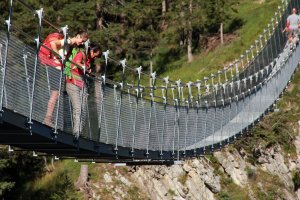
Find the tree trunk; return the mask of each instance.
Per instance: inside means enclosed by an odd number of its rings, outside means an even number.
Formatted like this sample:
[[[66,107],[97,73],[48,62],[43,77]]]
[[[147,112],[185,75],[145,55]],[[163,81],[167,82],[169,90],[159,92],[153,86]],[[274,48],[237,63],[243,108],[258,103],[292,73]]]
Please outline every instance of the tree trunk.
[[[104,22],[102,14],[102,4],[101,6],[99,2],[96,3],[96,8],[97,22],[96,27],[97,25],[97,29],[101,30],[104,29],[104,25],[103,21]]]
[[[47,172],[49,172],[53,171],[53,170],[49,168],[47,158],[46,156],[43,156],[44,164]]]
[[[187,34],[187,51],[188,61],[189,63],[193,61],[192,46],[192,28],[191,19],[189,19],[189,23],[188,21],[189,26]],[[193,1],[191,0],[190,1],[189,5],[190,17],[192,14],[192,5]]]
[[[162,0],[162,16],[165,16],[165,14],[167,10],[167,0]]]
[[[150,75],[153,73],[153,63],[151,58],[150,63]],[[150,87],[154,86],[152,84],[152,78],[150,77]]]
[[[76,183],[75,184],[76,188],[78,189],[82,189],[86,187],[88,182],[88,165],[81,165],[80,174]]]
[[[193,61],[192,46],[192,31],[190,30],[189,29],[188,34],[187,47],[187,51],[188,61],[189,63]]]
[[[225,44],[224,43],[223,30],[223,23],[221,23],[220,26],[220,31],[221,45]]]

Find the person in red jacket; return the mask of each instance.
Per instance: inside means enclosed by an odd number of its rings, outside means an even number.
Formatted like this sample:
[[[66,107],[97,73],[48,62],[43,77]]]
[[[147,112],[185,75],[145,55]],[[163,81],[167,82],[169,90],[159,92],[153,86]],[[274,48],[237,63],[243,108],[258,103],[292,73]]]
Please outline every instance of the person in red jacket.
[[[53,119],[53,114],[59,95],[59,86],[60,81],[59,79],[62,68],[61,58],[63,57],[67,60],[68,54],[72,51],[72,47],[81,45],[88,40],[88,35],[85,31],[80,31],[73,37],[67,39],[66,44],[62,35],[58,33],[50,34],[45,40],[42,45],[40,49],[39,58],[41,63],[50,67],[48,68],[49,74],[49,80],[51,93],[48,101],[46,115],[43,123],[47,125],[52,127],[54,126],[52,121]],[[65,49],[65,52],[62,51]]]
[[[67,76],[66,81],[66,88],[69,98],[70,98],[73,111],[73,134],[78,138],[81,131],[85,123],[85,119],[87,110],[86,111],[87,95],[87,87],[85,82],[86,74],[91,72],[91,64],[93,60],[101,55],[101,49],[97,46],[93,46],[89,48],[87,55],[86,56],[85,51],[79,51],[74,57],[73,61],[77,65],[71,64],[71,76]]]

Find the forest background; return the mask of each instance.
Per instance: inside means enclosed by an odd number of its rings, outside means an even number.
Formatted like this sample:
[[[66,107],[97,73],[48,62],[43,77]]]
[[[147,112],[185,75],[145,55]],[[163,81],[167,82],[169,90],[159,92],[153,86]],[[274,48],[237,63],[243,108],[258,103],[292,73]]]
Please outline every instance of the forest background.
[[[225,34],[232,33],[244,24],[243,20],[239,17],[237,7],[239,0],[148,0],[132,0],[128,1],[124,0],[100,0],[96,1],[92,0],[62,0],[58,1],[34,0],[23,1],[33,9],[38,9],[42,7],[44,10],[44,18],[57,28],[68,25],[71,37],[78,30],[87,30],[93,43],[99,44],[103,51],[110,50],[111,56],[117,59],[121,59],[126,58],[129,66],[134,67],[142,66],[144,72],[149,73],[155,71],[160,74],[180,67],[186,63],[190,63],[194,60],[194,56],[204,51],[209,46],[209,39],[215,36],[219,36],[221,28]],[[17,27],[29,35],[35,36],[37,31],[37,19],[30,10],[19,2],[15,0],[14,5],[12,24]],[[2,12],[0,20],[2,25],[8,14],[8,1],[0,1],[0,9]],[[44,21],[42,31],[42,38],[45,38],[49,33],[58,31]],[[110,70],[111,78],[117,75],[120,70],[115,67]]]

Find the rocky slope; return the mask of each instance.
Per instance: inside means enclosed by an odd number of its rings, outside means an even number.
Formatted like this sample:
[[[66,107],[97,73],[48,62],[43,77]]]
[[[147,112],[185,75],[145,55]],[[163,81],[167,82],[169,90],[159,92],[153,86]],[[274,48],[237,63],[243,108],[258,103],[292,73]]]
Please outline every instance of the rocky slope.
[[[149,199],[158,200],[163,199],[170,200],[197,199],[202,200],[225,199],[282,199],[293,200],[300,199],[300,191],[298,183],[300,166],[300,132],[293,140],[296,152],[295,156],[287,154],[283,151],[281,146],[276,144],[270,147],[266,147],[258,144],[253,148],[251,153],[236,145],[231,145],[210,155],[185,161],[181,164],[170,166],[147,166],[125,167],[117,167],[110,165],[99,165],[97,171],[102,170],[97,179],[92,178],[92,194],[93,199]],[[255,155],[255,163],[248,158]]]

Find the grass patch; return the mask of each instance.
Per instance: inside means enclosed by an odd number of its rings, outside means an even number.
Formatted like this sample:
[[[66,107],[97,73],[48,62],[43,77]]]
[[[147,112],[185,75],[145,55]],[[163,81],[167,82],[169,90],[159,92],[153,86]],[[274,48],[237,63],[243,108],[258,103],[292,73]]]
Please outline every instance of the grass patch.
[[[240,187],[233,182],[231,178],[224,174],[221,177],[221,181],[222,191],[217,194],[216,197],[217,199],[222,200],[239,200],[244,199],[242,200],[247,200],[249,199],[248,194],[246,189]]]
[[[63,169],[58,169],[44,176],[32,183],[27,186],[27,188],[24,193],[27,196],[23,196],[22,199],[51,199],[55,200],[74,199],[79,199],[83,198],[82,194],[77,191],[76,190],[74,186],[74,181],[70,176],[70,171]]]
[[[131,186],[127,192],[128,193],[128,197],[124,198],[127,200],[134,199],[139,200],[143,200],[144,198],[140,195],[139,190],[139,188],[135,186],[132,186],[132,188]]]
[[[183,185],[185,185],[185,184],[187,180],[188,175],[186,174],[188,173],[184,172],[178,177],[178,181]]]
[[[284,190],[285,186],[280,180],[278,176],[274,175],[271,174],[261,170],[257,170],[257,179],[251,183],[251,187],[257,199],[271,200],[276,199],[282,199],[285,197]]]
[[[292,178],[294,185],[294,191],[297,191],[300,187],[300,173],[297,169],[297,171],[292,171]]]
[[[248,179],[252,180],[256,180],[256,176],[257,176],[255,169],[253,169],[247,166],[245,169],[245,170],[247,174]]]
[[[230,196],[225,192],[223,192],[223,191],[219,193],[217,197],[218,197],[219,200],[231,200]]]
[[[175,196],[176,194],[174,190],[170,189],[168,189],[167,194],[167,195],[171,196]]]
[[[278,1],[274,0],[265,1],[265,3],[260,4],[255,1],[250,1],[242,0],[237,6],[236,8],[239,12],[235,15],[238,15],[245,24],[237,31],[234,33],[238,36],[232,42],[226,45],[218,47],[213,51],[208,53],[201,53],[197,55],[194,55],[195,58],[193,62],[189,64],[185,62],[186,58],[181,58],[174,62],[174,66],[182,65],[180,68],[174,69],[163,74],[161,76],[169,75],[172,80],[176,80],[180,79],[185,82],[191,81],[195,81],[213,73],[217,72],[217,70],[223,70],[224,64],[232,61],[240,56],[255,40],[262,31],[267,25],[270,21],[274,14],[277,9]]]
[[[248,160],[247,161],[254,165],[257,163],[257,159],[260,155],[260,152],[254,150],[258,145],[262,148],[269,148],[275,145],[280,145],[282,148],[284,154],[292,156],[292,157],[296,155],[296,149],[293,142],[295,135],[297,134],[295,130],[296,119],[294,119],[294,112],[295,111],[291,110],[286,112],[280,112],[272,113],[264,118],[262,121],[251,130],[251,136],[245,136],[243,139],[239,140],[234,144],[235,148],[239,149],[243,148],[247,152],[248,156]]]

